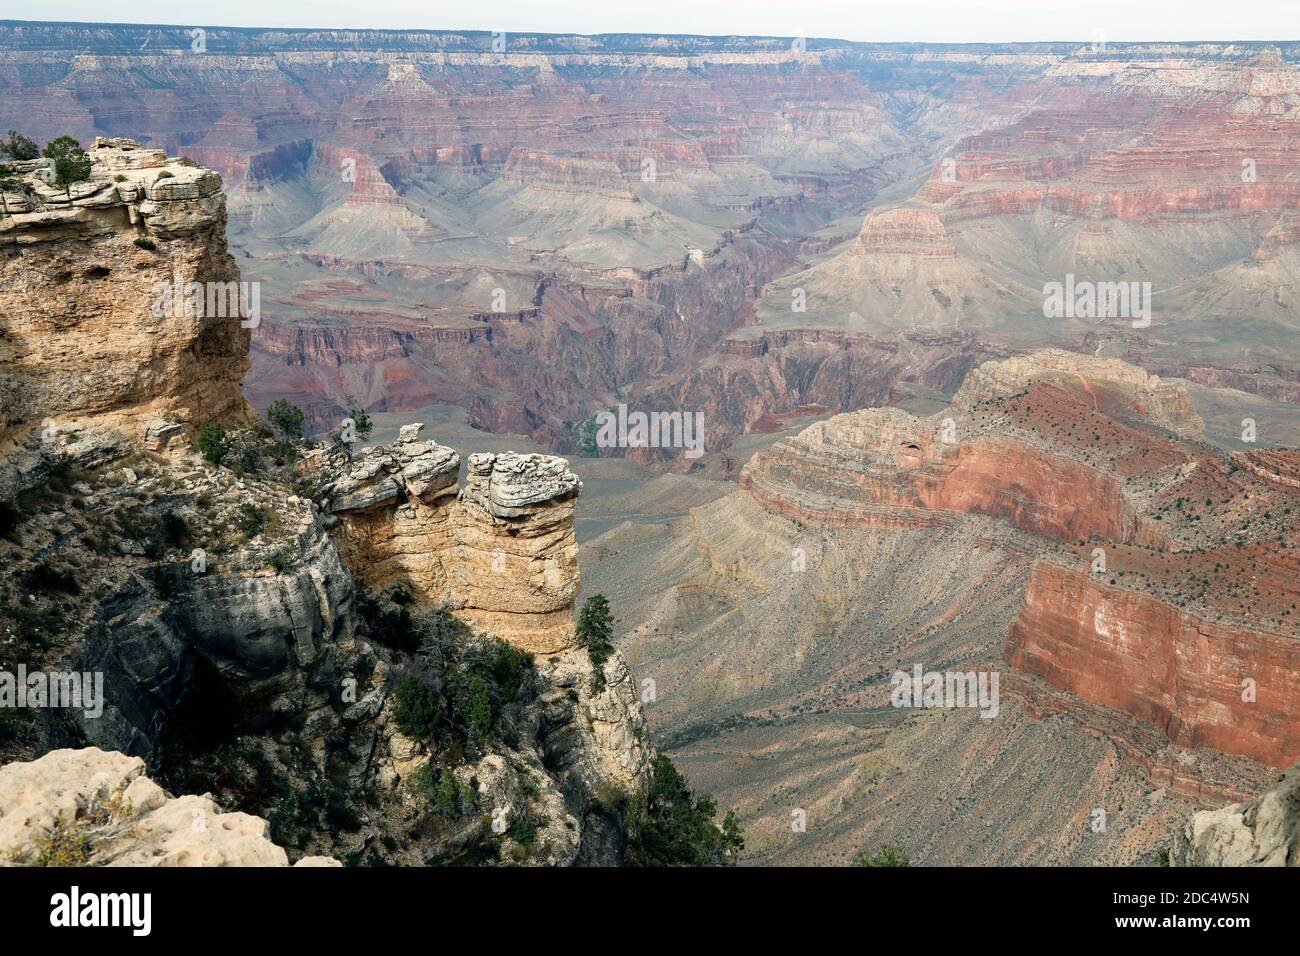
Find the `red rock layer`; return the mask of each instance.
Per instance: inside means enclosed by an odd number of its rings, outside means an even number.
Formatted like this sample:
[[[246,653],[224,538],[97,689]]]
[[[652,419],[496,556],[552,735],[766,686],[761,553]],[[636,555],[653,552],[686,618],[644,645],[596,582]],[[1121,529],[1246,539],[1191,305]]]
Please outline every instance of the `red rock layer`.
[[[1281,767],[1300,760],[1300,641],[1293,636],[1260,628],[1233,627],[1199,619],[1141,593],[1107,585],[1084,570],[1073,570],[1040,560],[1032,570],[1025,602],[1006,639],[1007,661],[1081,697],[1130,714],[1159,728],[1171,741],[1189,747],[1207,747]],[[1247,681],[1254,681],[1255,700],[1243,700]]]

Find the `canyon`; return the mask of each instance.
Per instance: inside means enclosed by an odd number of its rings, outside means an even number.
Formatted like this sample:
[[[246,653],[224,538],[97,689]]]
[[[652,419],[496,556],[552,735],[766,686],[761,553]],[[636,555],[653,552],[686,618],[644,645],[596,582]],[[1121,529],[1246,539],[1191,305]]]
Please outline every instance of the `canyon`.
[[[38,160],[16,162],[0,225],[0,485],[3,622],[31,661],[105,672],[105,721],[47,715],[0,738],[12,800],[62,773],[86,825],[104,826],[92,770],[111,764],[115,792],[144,791],[163,843],[182,800],[232,815],[257,861],[618,863],[632,840],[619,807],[644,787],[655,753],[670,753],[696,787],[740,815],[749,863],[848,864],[860,849],[894,845],[920,864],[1295,863],[1285,768],[1300,760],[1300,412],[1299,44],[1021,44],[957,47],[760,38],[511,35],[503,52],[474,32],[207,29],[197,50],[187,27],[0,22],[0,127],[90,143],[90,179],[56,190]],[[517,654],[530,661],[514,698],[492,684],[493,741],[415,739],[399,723],[398,687],[438,687],[455,722],[462,677],[511,671]],[[705,455],[594,443],[594,416],[613,407],[703,415]],[[890,675],[923,671],[999,675],[1004,696],[993,719],[967,707],[893,707]],[[261,297],[256,320],[154,309],[158,288],[248,283]],[[1051,314],[1049,287],[1145,283],[1149,309]],[[582,597],[598,594],[615,610],[617,654],[595,665],[573,622]],[[258,420],[280,398],[303,407],[310,440],[292,464]],[[448,817],[419,799],[420,783],[478,796],[475,810]],[[201,457],[200,427],[218,423],[234,437],[225,466]],[[520,827],[492,836],[481,816],[505,807]],[[361,412],[378,427],[361,442],[339,437]],[[338,794],[367,793],[354,821]]]
[[[262,284],[266,317],[254,332],[247,396],[259,410],[277,398],[295,398],[323,430],[358,406],[374,413],[454,403],[488,430],[529,436],[553,452],[574,453],[584,421],[616,403],[704,412],[710,448],[720,451],[770,417],[813,406],[833,413],[900,401],[917,386],[950,394],[980,362],[1048,346],[1117,357],[1159,374],[1242,390],[1260,407],[1300,397],[1294,354],[1281,345],[1296,334],[1297,77],[1294,44],[1024,45],[962,49],[752,38],[512,36],[502,52],[485,33],[207,30],[202,52],[181,27],[0,23],[0,122],[39,137],[128,135],[170,153],[182,152],[222,173],[230,188],[231,243],[245,277]],[[1044,319],[1042,286],[1071,274],[1092,281],[1152,281],[1154,322]]]
[[[647,710],[652,729],[694,775],[739,805],[758,861],[840,862],[847,847],[893,843],[925,862],[1133,863],[1155,850],[1193,807],[1249,798],[1300,757],[1300,726],[1295,719],[1300,636],[1296,629],[1297,454],[1278,450],[1230,452],[1208,444],[1186,387],[1112,359],[1050,350],[983,364],[971,372],[947,406],[922,418],[892,407],[843,413],[781,438],[748,459],[736,491],[665,523],[624,523],[581,545],[596,584],[626,611],[622,646],[635,673],[655,678],[660,696]],[[1002,710],[994,720],[951,707],[929,712],[890,707],[890,674],[926,670],[1001,674]],[[1088,820],[1099,806],[1111,814],[1105,833],[1088,832]],[[798,808],[808,816],[807,832],[790,832],[789,814]]]

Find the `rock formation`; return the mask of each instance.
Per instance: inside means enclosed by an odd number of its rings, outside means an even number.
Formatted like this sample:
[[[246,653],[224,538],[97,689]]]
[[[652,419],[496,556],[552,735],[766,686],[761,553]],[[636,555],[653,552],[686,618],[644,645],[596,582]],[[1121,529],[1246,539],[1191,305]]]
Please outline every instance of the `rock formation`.
[[[363,448],[355,459],[338,462],[341,476],[322,489],[325,511],[341,520],[336,536],[351,567],[369,587],[381,589],[404,584],[426,603],[450,605],[476,626],[535,654],[552,654],[573,646],[573,610],[579,585],[572,513],[581,482],[563,459],[542,455],[476,454],[469,457],[467,485],[458,489],[459,455],[451,449],[417,438],[421,425],[407,425],[394,445]]]
[[[12,864],[170,867],[183,866],[288,866],[286,851],[270,841],[268,821],[241,812],[223,812],[209,796],[172,797],[144,773],[144,760],[94,748],[52,751],[34,761],[10,763],[0,768],[0,865]],[[338,860],[320,857],[301,857],[293,866],[341,866]]]
[[[1298,466],[1294,453],[1254,452],[1223,456],[1195,443],[1205,429],[1184,388],[1113,360],[1049,351],[983,364],[968,376],[948,409],[923,420],[891,407],[850,413],[821,422],[753,457],[740,482],[765,506],[794,518],[854,527],[911,528],[952,524],[958,515],[984,514],[1048,539],[1030,573],[1024,602],[1006,637],[1006,661],[1074,695],[1157,726],[1168,739],[1189,748],[1210,748],[1280,767],[1300,759],[1300,727],[1295,721],[1300,651],[1290,606],[1297,596],[1291,547],[1296,528],[1296,490],[1286,478]]]
[[[655,678],[662,697],[648,710],[652,728],[694,778],[739,808],[755,862],[846,863],[853,847],[893,842],[929,863],[1125,865],[1151,861],[1193,811],[1257,793],[1297,755],[1297,522],[1300,455],[1280,448],[1230,451],[1201,442],[1206,426],[1197,411],[1225,397],[1192,392],[1192,387],[1107,358],[1051,350],[986,363],[969,373],[947,408],[919,416],[893,406],[837,415],[759,449],[741,471],[740,490],[656,524],[628,522],[582,545],[584,580],[620,607],[622,648],[636,674]],[[957,707],[924,713],[890,707],[890,674],[921,663],[927,670],[1000,673],[1002,708],[994,720]],[[790,835],[790,806],[808,811],[808,833]],[[1100,806],[1110,813],[1105,834],[1090,830],[1088,816]]]
[[[213,171],[125,139],[97,139],[88,152],[92,164],[89,179],[62,190],[44,183],[47,160],[17,162],[18,188],[3,195],[9,215],[0,222],[0,450],[25,449],[17,471],[6,477],[11,486],[27,484],[48,459],[65,453],[89,462],[90,451],[114,445],[113,433],[159,445],[205,421],[243,418],[248,410],[239,388],[249,362],[251,295],[241,296],[238,272],[225,244],[226,212],[220,177]]]
[[[1258,866],[1267,867],[1300,866],[1300,764],[1282,774],[1273,786],[1253,800],[1195,814],[1176,834],[1169,856],[1170,866]]]
[[[19,393],[0,461],[0,669],[83,674],[103,682],[100,698],[83,706],[0,708],[0,754],[17,761],[0,770],[0,826],[20,862],[41,862],[68,841],[90,854],[83,862],[276,865],[323,855],[355,862],[617,864],[626,839],[613,797],[630,797],[644,785],[650,756],[635,683],[617,654],[595,674],[587,650],[574,646],[572,614],[578,584],[572,513],[581,483],[561,458],[507,453],[470,456],[468,482],[458,489],[459,455],[405,427],[395,446],[350,451],[282,444],[251,423],[238,389],[250,339],[240,317],[154,316],[147,293],[156,273],[204,283],[241,279],[225,246],[221,182],[212,172],[124,140],[97,142],[91,179],[57,209],[17,212],[0,231],[4,315],[3,370]],[[400,717],[399,688],[420,685],[446,716],[416,739]],[[229,425],[218,465],[194,453],[190,428],[215,418]],[[43,203],[57,203],[28,166],[23,178]],[[213,821],[212,836],[188,835],[196,812]],[[98,299],[73,282],[106,282]],[[48,435],[31,421],[42,413],[57,423]],[[484,822],[495,817],[516,825],[505,832]]]

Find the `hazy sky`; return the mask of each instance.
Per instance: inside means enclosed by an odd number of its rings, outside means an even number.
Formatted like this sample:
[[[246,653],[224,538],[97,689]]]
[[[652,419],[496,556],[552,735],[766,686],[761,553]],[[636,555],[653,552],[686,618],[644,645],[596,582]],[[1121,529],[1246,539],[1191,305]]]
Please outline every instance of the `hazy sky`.
[[[872,41],[978,42],[1052,40],[1091,41],[1099,30],[1108,41],[1300,39],[1300,0],[778,0],[477,0],[465,4],[433,0],[133,0],[128,4],[108,4],[101,0],[52,0],[43,4],[0,0],[0,18],[196,25],[456,29],[583,33],[630,32],[828,37]]]

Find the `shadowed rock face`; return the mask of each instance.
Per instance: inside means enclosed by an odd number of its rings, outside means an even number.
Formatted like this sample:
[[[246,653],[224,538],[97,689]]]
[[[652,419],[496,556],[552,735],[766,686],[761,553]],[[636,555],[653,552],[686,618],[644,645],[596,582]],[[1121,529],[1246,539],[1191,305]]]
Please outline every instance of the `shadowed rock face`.
[[[564,459],[535,454],[474,454],[469,457],[467,485],[457,489],[459,454],[434,442],[418,441],[419,424],[404,426],[396,444],[363,449],[353,461],[335,461],[341,476],[325,487],[322,497],[326,511],[340,520],[335,536],[351,568],[368,586],[379,589],[403,584],[425,603],[450,605],[476,626],[533,653],[551,654],[573,646],[572,614],[579,584],[573,523],[574,502],[583,485]]]
[[[248,410],[239,388],[248,364],[250,303],[238,297],[239,272],[227,250],[225,198],[216,172],[128,140],[99,138],[88,152],[93,164],[89,180],[64,190],[45,185],[36,175],[42,160],[16,164],[27,194],[5,194],[11,217],[0,221],[0,401],[0,449],[34,423],[47,422],[59,432],[109,425],[138,440],[164,416],[187,425],[244,417]],[[187,306],[190,283],[200,283],[201,309]]]

